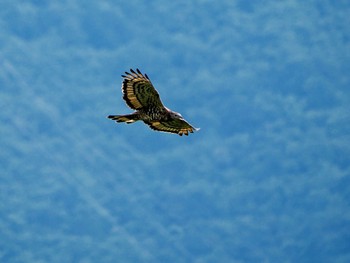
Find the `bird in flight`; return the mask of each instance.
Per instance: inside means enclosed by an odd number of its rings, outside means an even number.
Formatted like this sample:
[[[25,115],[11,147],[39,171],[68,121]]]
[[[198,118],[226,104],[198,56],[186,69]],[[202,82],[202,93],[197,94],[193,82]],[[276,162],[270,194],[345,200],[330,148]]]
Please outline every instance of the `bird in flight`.
[[[166,108],[161,101],[159,94],[152,84],[147,74],[142,74],[139,69],[134,70],[130,68],[130,73],[125,71],[125,75],[122,75],[123,79],[122,86],[123,99],[130,108],[135,110],[133,113],[125,115],[109,115],[108,118],[118,122],[125,122],[128,124],[141,120],[146,124],[150,126],[151,129],[164,132],[174,133],[180,135],[187,135],[199,129],[192,126],[178,113]]]

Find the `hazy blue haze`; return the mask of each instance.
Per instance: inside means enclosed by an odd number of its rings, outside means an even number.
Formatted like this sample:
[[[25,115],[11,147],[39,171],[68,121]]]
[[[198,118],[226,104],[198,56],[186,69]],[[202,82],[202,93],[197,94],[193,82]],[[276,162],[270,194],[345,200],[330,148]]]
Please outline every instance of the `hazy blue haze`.
[[[320,0],[252,1],[134,1],[29,1],[1,0],[0,16],[0,262],[328,262],[350,262],[350,2]],[[107,119],[106,115],[131,112],[121,98],[121,73],[137,67],[148,74],[166,106],[180,113],[201,131],[187,137],[155,132],[143,124],[118,125]]]

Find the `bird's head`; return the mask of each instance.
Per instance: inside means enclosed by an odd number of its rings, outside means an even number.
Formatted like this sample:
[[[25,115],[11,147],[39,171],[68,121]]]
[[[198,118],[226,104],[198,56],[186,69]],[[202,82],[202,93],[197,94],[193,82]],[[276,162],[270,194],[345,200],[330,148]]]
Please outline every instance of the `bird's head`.
[[[168,111],[171,117],[174,118],[184,120],[181,114],[173,111],[167,108],[166,108]]]

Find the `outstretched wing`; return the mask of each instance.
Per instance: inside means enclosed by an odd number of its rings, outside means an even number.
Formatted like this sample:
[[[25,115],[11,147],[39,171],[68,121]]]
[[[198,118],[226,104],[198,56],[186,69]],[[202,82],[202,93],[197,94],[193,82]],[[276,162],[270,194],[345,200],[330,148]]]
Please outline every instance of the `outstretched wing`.
[[[164,107],[160,99],[158,92],[156,91],[147,75],[148,74],[142,74],[139,69],[136,69],[136,73],[134,70],[130,69],[131,73],[125,72],[126,75],[121,75],[124,79],[122,85],[123,98],[126,102],[129,107],[133,109],[138,110],[142,108],[150,107],[157,108],[162,108]]]
[[[192,127],[189,123],[182,119],[180,119],[172,118],[172,119],[165,121],[159,121],[147,122],[148,125],[153,129],[159,131],[174,133],[179,134],[181,137],[183,134],[187,135],[196,131],[200,129]]]

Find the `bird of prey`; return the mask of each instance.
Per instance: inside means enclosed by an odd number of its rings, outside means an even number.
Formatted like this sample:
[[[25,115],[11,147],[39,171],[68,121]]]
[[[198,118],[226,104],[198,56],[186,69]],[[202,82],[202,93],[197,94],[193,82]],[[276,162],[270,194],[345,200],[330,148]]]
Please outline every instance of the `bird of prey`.
[[[128,124],[141,120],[146,124],[149,125],[151,129],[164,132],[174,133],[182,136],[183,134],[187,135],[200,129],[192,127],[179,113],[172,111],[164,106],[157,91],[152,84],[147,74],[142,74],[139,69],[134,70],[130,68],[130,73],[125,71],[125,75],[122,75],[123,79],[122,86],[123,99],[130,108],[135,110],[133,113],[125,115],[109,115],[108,118],[118,122],[125,122]]]

